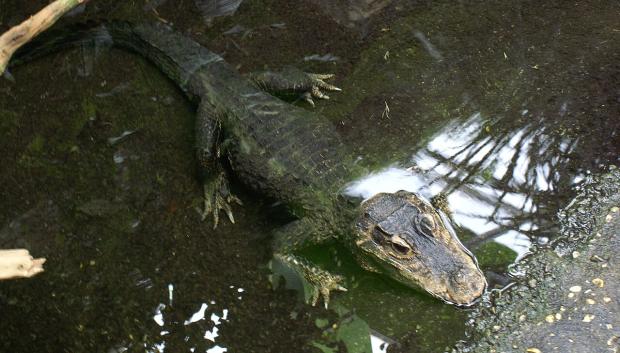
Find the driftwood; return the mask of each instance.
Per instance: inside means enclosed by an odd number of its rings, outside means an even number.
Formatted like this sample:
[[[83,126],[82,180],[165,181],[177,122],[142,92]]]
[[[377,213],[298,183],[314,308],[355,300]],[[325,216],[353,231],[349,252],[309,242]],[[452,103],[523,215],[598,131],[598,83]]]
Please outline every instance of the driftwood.
[[[34,259],[26,249],[13,249],[9,250],[0,250],[0,280],[4,280],[6,279],[31,277],[45,270],[41,267],[46,260],[45,258],[40,258]]]
[[[37,35],[51,26],[62,16],[77,6],[89,0],[56,0],[25,21],[9,30],[0,36],[0,75],[3,74],[14,52]],[[42,264],[47,260],[43,258],[34,259],[26,249],[13,249],[9,250],[0,250],[0,280],[31,277],[39,273],[44,271]]]
[[[13,53],[23,45],[55,23],[61,17],[72,9],[79,5],[89,0],[56,0],[25,21],[9,30],[0,37],[0,75],[3,74]]]

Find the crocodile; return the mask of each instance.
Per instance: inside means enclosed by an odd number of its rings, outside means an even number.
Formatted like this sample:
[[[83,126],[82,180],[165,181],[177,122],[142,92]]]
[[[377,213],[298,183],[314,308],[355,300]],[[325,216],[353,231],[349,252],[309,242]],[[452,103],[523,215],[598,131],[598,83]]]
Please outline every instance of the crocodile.
[[[325,82],[331,75],[309,74],[292,69],[275,72],[266,71],[243,76],[216,54],[164,24],[134,24],[122,22],[91,25],[78,31],[72,30],[61,39],[41,38],[24,49],[25,53],[45,54],[45,46],[63,47],[80,41],[76,38],[94,38],[137,53],[150,61],[179,86],[188,98],[197,105],[195,129],[196,155],[202,174],[204,189],[204,208],[201,213],[203,218],[211,215],[215,227],[222,210],[234,224],[231,204],[241,201],[230,192],[222,163],[226,163],[243,184],[283,204],[293,217],[293,221],[273,233],[273,256],[294,269],[308,281],[313,289],[312,306],[322,297],[327,308],[331,291],[344,290],[342,277],[331,273],[298,255],[300,248],[334,239],[346,244],[363,268],[386,275],[410,287],[420,289],[448,303],[463,306],[473,305],[486,289],[486,281],[473,255],[461,243],[450,226],[446,215],[417,194],[406,191],[378,194],[362,202],[344,196],[343,191],[350,182],[368,173],[368,169],[349,151],[327,119],[312,111],[277,98],[273,92],[299,93],[312,104],[312,98],[329,98],[322,91],[339,89]]]

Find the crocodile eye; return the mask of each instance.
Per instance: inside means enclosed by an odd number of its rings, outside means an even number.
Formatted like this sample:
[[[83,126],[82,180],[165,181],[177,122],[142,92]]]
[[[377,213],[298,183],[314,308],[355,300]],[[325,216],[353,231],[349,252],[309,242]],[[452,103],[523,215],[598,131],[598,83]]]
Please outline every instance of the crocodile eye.
[[[401,245],[402,244],[392,243],[392,248],[398,253],[403,255],[407,255],[411,250],[409,247]]]
[[[416,219],[416,226],[419,231],[424,235],[429,237],[433,237],[433,231],[435,227],[435,223],[433,218],[431,215],[427,214],[419,214],[417,218]]]
[[[411,255],[413,251],[412,250],[410,246],[403,240],[399,237],[395,236],[391,239],[390,243],[393,250],[399,255]]]
[[[375,243],[382,244],[388,239],[391,237],[379,227],[375,227],[372,232],[372,238]]]

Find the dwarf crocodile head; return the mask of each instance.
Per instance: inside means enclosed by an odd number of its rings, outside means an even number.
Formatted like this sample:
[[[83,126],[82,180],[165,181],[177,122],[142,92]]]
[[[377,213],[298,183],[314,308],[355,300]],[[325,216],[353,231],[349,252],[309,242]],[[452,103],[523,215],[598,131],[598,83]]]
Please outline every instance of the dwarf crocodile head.
[[[432,295],[449,303],[465,306],[473,304],[483,293],[486,287],[486,281],[473,254],[463,246],[448,223],[447,217],[433,208],[430,204],[413,193],[404,191],[393,193],[380,193],[363,203],[361,213],[356,224],[356,243],[368,265],[411,287],[421,288]]]

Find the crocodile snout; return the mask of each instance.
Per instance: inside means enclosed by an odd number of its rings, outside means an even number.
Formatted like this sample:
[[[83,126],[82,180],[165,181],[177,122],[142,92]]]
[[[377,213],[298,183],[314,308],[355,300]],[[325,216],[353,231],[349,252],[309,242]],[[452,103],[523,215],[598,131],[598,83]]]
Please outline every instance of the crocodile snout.
[[[450,286],[448,286],[446,295],[450,301],[458,305],[467,306],[476,302],[483,294],[487,286],[486,279],[480,270],[471,271],[470,269],[463,268],[450,279]]]

